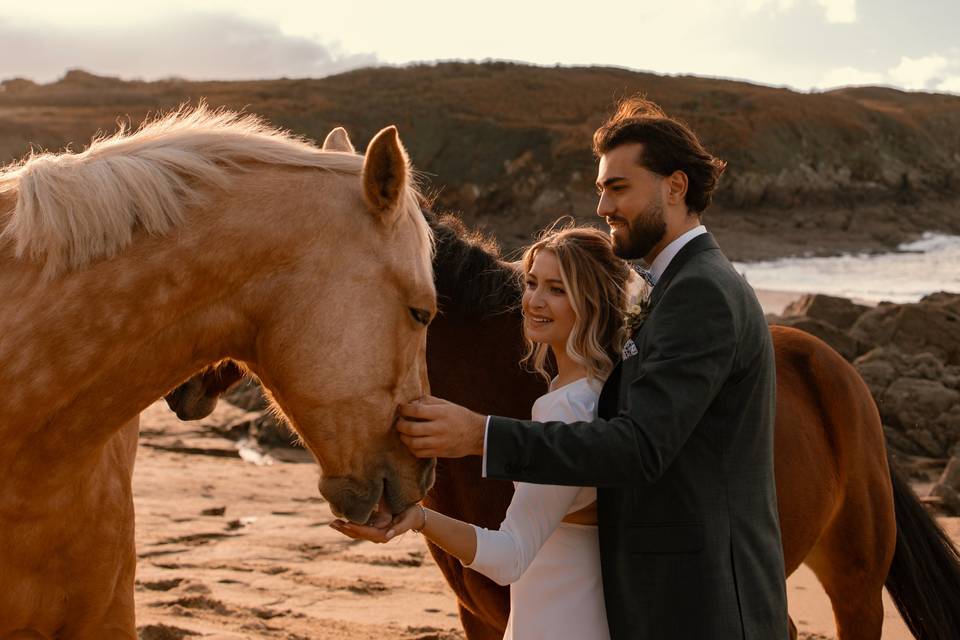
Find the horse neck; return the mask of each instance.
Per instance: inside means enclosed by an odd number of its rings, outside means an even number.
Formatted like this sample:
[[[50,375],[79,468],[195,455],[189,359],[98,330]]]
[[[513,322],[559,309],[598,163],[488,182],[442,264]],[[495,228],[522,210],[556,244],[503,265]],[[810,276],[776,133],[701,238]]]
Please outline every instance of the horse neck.
[[[255,327],[240,309],[243,285],[269,272],[298,232],[296,219],[264,226],[256,217],[262,212],[244,205],[252,195],[238,190],[231,196],[189,215],[187,224],[159,238],[137,232],[129,248],[117,256],[45,283],[38,265],[15,259],[8,248],[0,247],[0,290],[5,292],[4,306],[0,311],[0,386],[9,394],[0,411],[0,465],[10,460],[82,460],[95,455],[112,434],[156,399],[204,365],[229,355],[243,360],[254,340]],[[243,182],[251,186],[257,182],[247,173]]]

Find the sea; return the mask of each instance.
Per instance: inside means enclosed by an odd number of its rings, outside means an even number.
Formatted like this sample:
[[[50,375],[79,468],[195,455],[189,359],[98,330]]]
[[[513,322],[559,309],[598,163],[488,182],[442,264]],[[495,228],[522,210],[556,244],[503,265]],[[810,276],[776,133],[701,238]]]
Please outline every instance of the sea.
[[[874,303],[885,301],[900,303],[914,302],[931,293],[944,291],[960,293],[960,236],[926,233],[919,240],[902,244],[893,252],[873,254],[851,254],[832,257],[791,258],[754,262],[738,262],[734,264],[755,289],[802,293],[821,293]]]

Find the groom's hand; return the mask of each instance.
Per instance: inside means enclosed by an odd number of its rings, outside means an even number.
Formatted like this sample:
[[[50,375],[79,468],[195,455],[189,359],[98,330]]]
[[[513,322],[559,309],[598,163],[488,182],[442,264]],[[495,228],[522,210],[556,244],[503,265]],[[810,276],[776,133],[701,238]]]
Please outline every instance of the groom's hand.
[[[470,455],[482,455],[486,417],[450,402],[430,396],[424,396],[420,400],[400,406],[400,418],[396,424],[402,441],[417,457],[424,458],[436,457],[455,458]]]

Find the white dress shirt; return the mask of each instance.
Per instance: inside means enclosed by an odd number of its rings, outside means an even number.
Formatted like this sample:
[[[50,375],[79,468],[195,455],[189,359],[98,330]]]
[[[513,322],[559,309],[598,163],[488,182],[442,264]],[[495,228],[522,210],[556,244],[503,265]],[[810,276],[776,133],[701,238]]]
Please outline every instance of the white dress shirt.
[[[655,283],[659,281],[673,259],[685,245],[694,238],[707,232],[705,226],[701,224],[679,236],[666,246],[657,256],[649,266],[649,270]],[[489,415],[486,420],[483,446],[482,469],[482,476],[486,478],[487,460],[487,438],[489,429],[490,417]]]

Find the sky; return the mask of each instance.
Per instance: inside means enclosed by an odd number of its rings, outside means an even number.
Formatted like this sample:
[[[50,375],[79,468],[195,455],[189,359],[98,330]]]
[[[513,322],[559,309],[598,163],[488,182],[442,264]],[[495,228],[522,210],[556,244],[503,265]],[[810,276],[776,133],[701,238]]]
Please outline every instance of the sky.
[[[647,0],[579,2],[527,0],[486,0],[467,3],[454,0],[269,0],[166,0],[162,2],[46,1],[19,2],[0,0],[0,80],[21,77],[51,83],[72,68],[129,79],[240,79],[325,76],[360,67],[451,60],[509,60],[545,65],[607,65],[666,74],[687,74],[738,79],[807,91],[862,84],[886,85],[909,90],[960,93],[960,0]]]

